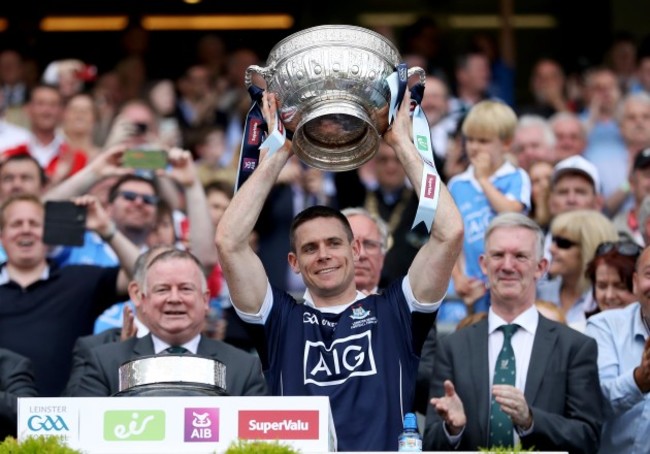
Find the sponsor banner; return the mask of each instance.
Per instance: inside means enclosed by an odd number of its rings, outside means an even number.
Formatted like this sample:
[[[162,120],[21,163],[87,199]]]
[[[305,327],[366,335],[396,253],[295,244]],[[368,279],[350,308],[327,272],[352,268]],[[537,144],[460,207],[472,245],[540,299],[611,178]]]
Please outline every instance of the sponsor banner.
[[[104,412],[103,433],[103,437],[105,441],[161,441],[165,439],[165,412],[161,410],[119,410]]]
[[[239,438],[244,439],[279,440],[317,440],[319,437],[319,411],[274,411],[252,410],[252,411],[239,411],[238,434]]]
[[[219,441],[219,408],[185,408],[185,431],[184,442],[212,442]]]
[[[78,410],[74,404],[65,402],[67,403],[56,403],[36,404],[28,406],[28,413],[19,422],[24,428],[24,433],[29,436],[51,435],[63,438],[65,441],[69,442],[78,439]]]
[[[236,439],[275,439],[302,452],[325,452],[335,450],[336,436],[327,397],[284,396],[280,397],[261,396],[241,397],[188,397],[71,398],[18,398],[18,439],[41,435],[62,437],[71,448],[90,454],[150,453],[154,454],[205,453],[225,452]]]

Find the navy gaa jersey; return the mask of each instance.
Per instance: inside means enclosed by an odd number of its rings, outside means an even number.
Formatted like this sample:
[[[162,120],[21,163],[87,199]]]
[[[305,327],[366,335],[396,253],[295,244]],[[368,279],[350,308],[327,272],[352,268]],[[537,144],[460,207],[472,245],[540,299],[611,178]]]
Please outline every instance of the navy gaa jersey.
[[[329,396],[338,438],[338,450],[353,451],[397,450],[399,434],[402,430],[402,416],[412,408],[421,346],[435,319],[435,313],[411,312],[403,293],[401,278],[387,288],[382,295],[371,295],[355,302],[340,314],[323,313],[305,304],[299,304],[285,292],[273,288],[273,306],[264,326],[263,336],[257,336],[256,343],[273,395],[308,395]]]

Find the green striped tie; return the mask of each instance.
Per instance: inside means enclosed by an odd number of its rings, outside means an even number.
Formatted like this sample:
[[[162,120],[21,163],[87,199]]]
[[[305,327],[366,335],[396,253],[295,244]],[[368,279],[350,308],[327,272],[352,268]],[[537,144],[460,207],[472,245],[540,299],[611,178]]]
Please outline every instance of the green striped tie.
[[[188,353],[190,351],[185,348],[181,346],[171,346],[164,351],[168,353],[169,354],[175,354],[180,355]]]

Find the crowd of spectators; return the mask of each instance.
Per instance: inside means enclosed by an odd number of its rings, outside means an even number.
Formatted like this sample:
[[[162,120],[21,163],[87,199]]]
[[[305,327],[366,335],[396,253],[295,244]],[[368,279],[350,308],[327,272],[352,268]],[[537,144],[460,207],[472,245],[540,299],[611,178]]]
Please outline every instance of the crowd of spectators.
[[[21,395],[59,396],[65,391],[76,338],[127,326],[140,337],[149,332],[138,315],[142,297],[125,292],[137,252],[162,246],[191,251],[204,271],[209,297],[203,336],[222,341],[254,355],[253,344],[232,306],[214,242],[216,227],[233,196],[244,120],[251,103],[242,75],[249,65],[262,63],[252,49],[225,50],[222,40],[210,33],[197,42],[197,59],[178,76],[149,81],[142,54],[130,53],[112,69],[95,75],[88,64],[74,58],[52,62],[38,76],[18,49],[0,49],[0,361],[18,365],[17,353],[33,362],[35,387],[26,385]],[[650,240],[650,40],[616,39],[601,62],[569,77],[558,60],[541,55],[528,75],[516,67],[511,47],[502,41],[498,53],[492,40],[478,35],[466,52],[457,56],[453,68],[445,68],[425,38],[436,23],[423,19],[408,29],[402,50],[405,60],[428,70],[422,107],[430,124],[437,167],[464,219],[465,244],[438,314],[438,325],[451,329],[485,318],[490,306],[489,280],[480,262],[489,221],[502,212],[518,212],[530,217],[546,234],[543,255],[551,264],[536,284],[537,307],[578,331],[595,334],[601,349],[610,331],[627,325],[623,321],[607,323],[607,311],[637,305],[645,280],[634,281],[635,263]],[[357,222],[378,219],[380,238],[363,240],[364,256],[364,268],[356,278],[363,282],[365,272],[373,276],[364,292],[375,293],[406,274],[416,254],[430,238],[425,228],[410,230],[419,200],[394,150],[384,141],[373,159],[355,171],[332,173],[308,167],[291,156],[271,190],[248,242],[261,260],[271,285],[302,296],[306,284],[285,259],[290,251],[289,231],[293,217],[307,207],[323,205],[342,210]],[[84,244],[80,247],[43,245],[43,202],[70,199],[89,210]],[[125,152],[132,149],[164,150],[168,166],[160,171],[137,170],[124,165]],[[635,402],[648,401],[650,358],[646,358],[636,382],[641,390]],[[514,87],[515,76],[530,81],[529,97],[519,100]],[[602,380],[619,380],[610,362]],[[33,342],[44,337],[52,351],[44,352]],[[613,410],[617,418],[635,404]],[[435,345],[422,354],[433,359]],[[603,381],[605,396],[613,384]],[[119,334],[101,342],[119,341]],[[65,311],[54,307],[75,304]]]

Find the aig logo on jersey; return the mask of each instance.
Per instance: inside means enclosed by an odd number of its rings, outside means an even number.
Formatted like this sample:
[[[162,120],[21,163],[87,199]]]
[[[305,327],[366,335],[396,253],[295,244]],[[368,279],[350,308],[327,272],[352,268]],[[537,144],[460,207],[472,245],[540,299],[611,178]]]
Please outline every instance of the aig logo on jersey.
[[[335,340],[328,348],[323,342],[309,342],[305,343],[304,360],[304,384],[310,383],[320,386],[327,386],[340,384],[352,377],[373,375],[377,373],[372,344],[372,331],[366,331],[362,333]]]

